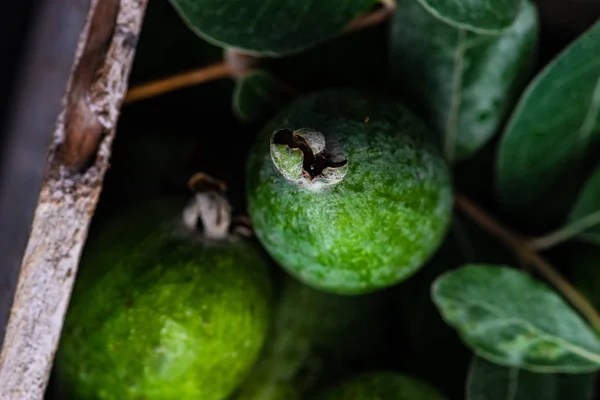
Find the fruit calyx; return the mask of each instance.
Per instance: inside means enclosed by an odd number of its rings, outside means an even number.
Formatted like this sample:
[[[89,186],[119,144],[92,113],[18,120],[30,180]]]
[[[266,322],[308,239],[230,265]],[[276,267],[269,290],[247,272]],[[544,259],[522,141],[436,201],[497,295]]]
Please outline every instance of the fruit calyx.
[[[224,240],[228,238],[232,220],[231,215],[231,207],[225,196],[226,186],[223,182],[215,179],[204,173],[197,173],[188,180],[188,185],[194,195],[182,212],[182,221],[186,229],[193,232],[198,231],[198,222],[201,221],[203,230],[202,235],[205,239],[216,240]]]
[[[348,168],[348,161],[342,153],[341,148],[330,141],[326,141],[325,137],[322,133],[311,128],[301,128],[293,131],[285,128],[275,131],[271,137],[270,150],[271,157],[275,166],[286,179],[297,183],[316,187],[333,185],[340,182],[344,177]]]

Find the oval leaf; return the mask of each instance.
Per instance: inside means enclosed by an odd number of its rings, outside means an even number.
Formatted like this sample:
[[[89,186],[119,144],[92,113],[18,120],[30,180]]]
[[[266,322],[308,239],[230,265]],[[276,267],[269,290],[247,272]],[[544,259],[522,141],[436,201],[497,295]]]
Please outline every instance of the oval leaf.
[[[538,32],[538,21],[536,7],[527,1],[514,24],[503,34],[495,36],[477,34],[453,27],[435,18],[416,2],[400,2],[393,18],[389,70],[391,79],[407,103],[414,105],[416,111],[441,137],[447,158],[452,161],[466,158],[481,148],[498,130],[524,86],[531,69]]]
[[[418,0],[428,11],[443,21],[456,27],[482,33],[496,33],[503,30],[511,25],[522,7],[523,0],[476,0],[472,1],[456,0]]]
[[[585,160],[586,151],[593,142],[600,139],[600,51],[600,20],[595,25],[575,41],[541,72],[530,84],[521,99],[505,130],[499,149],[497,183],[500,196],[507,209],[524,218],[531,216],[538,220],[563,216],[576,195],[581,181],[579,177],[583,175],[580,170]]]
[[[544,285],[518,270],[505,266],[469,265],[439,276],[432,286],[432,298],[445,321],[457,330],[465,344],[477,354],[497,364],[516,367],[535,372],[559,372],[580,373],[600,370],[600,341],[582,319],[559,296]]]
[[[600,246],[600,165],[586,183],[579,197],[568,218],[568,226],[581,231],[577,236],[583,240],[591,242]]]
[[[564,375],[560,374],[542,374],[530,372],[511,367],[504,367],[490,362],[480,357],[475,357],[471,365],[467,382],[467,400],[530,400],[534,399],[555,400],[592,400],[594,394],[595,374]]]
[[[169,0],[188,26],[201,37],[216,45],[233,48],[249,53],[276,56],[300,51],[325,41],[339,34],[347,25],[358,17],[368,12],[377,4],[376,0],[345,0],[341,2],[336,0],[303,1],[293,0]]]
[[[257,70],[246,75],[237,82],[233,93],[232,104],[233,111],[237,118],[244,122],[251,122],[268,115],[276,110],[283,104],[284,100],[278,82],[269,72],[262,70]]]

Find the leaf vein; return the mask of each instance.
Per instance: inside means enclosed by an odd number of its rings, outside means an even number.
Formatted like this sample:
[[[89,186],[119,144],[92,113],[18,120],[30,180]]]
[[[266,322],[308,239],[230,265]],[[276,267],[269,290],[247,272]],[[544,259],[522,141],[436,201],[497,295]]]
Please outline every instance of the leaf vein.
[[[562,346],[573,353],[581,357],[597,364],[600,366],[600,354],[596,354],[589,350],[568,342],[563,339],[548,334],[542,331],[537,327],[529,322],[520,318],[512,317],[503,310],[491,304],[484,301],[473,300],[457,297],[453,299],[447,296],[447,299],[459,303],[465,303],[472,306],[484,309],[497,316],[518,321],[518,325],[529,329],[546,340],[553,342]]]

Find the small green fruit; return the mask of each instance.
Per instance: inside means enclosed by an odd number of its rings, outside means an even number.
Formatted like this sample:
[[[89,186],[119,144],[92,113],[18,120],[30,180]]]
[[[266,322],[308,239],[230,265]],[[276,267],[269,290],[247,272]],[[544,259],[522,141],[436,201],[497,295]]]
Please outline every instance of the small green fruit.
[[[438,391],[428,384],[409,376],[391,372],[384,371],[380,372],[372,372],[359,375],[347,380],[325,390],[316,396],[316,400],[378,400],[382,399],[389,400],[444,400],[444,397]]]
[[[426,262],[439,246],[448,228],[452,210],[452,187],[449,168],[433,143],[425,126],[401,105],[382,97],[352,90],[329,90],[300,98],[287,107],[270,121],[259,136],[250,155],[247,168],[248,209],[258,238],[273,258],[283,267],[303,282],[313,287],[341,294],[362,294],[388,287],[408,278]]]
[[[163,400],[221,400],[230,394],[244,377],[259,355],[269,327],[271,292],[265,262],[257,245],[233,235],[210,240],[204,235],[190,232],[177,217],[180,209],[164,199],[121,216],[97,235],[86,248],[66,319],[57,360],[57,369],[62,387],[76,399]]]

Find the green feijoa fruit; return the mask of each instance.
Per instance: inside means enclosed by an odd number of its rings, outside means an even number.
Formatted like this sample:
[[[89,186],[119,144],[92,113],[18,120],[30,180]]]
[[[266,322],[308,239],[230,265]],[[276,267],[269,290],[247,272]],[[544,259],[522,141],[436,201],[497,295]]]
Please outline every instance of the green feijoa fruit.
[[[362,294],[388,287],[406,279],[418,270],[437,249],[448,229],[452,210],[452,185],[449,167],[440,154],[424,124],[402,105],[373,93],[346,89],[338,89],[314,93],[295,100],[272,119],[260,134],[250,154],[247,167],[247,204],[256,235],[270,255],[284,268],[300,280],[313,287],[341,294]]]
[[[332,380],[336,380],[343,376],[378,366],[389,350],[388,346],[391,341],[386,330],[386,304],[387,296],[381,292],[357,296],[341,296],[314,289],[281,272],[283,280],[274,313],[272,330],[264,348],[261,357],[236,393],[234,400],[290,400],[303,397],[305,393]]]
[[[446,398],[429,384],[410,376],[388,371],[377,371],[362,374],[343,381],[334,386],[328,388],[316,395],[315,400],[417,400],[443,400]]]
[[[229,232],[229,206],[214,192],[198,193],[186,207],[179,208],[180,202],[160,199],[119,216],[99,232],[92,232],[91,245],[86,247],[66,318],[56,362],[60,389],[77,400],[95,399],[144,400],[188,399],[219,400],[229,395],[243,379],[260,354],[269,327],[271,300],[271,285],[267,273],[267,265],[258,245]],[[203,233],[193,231],[199,217],[202,221]]]

